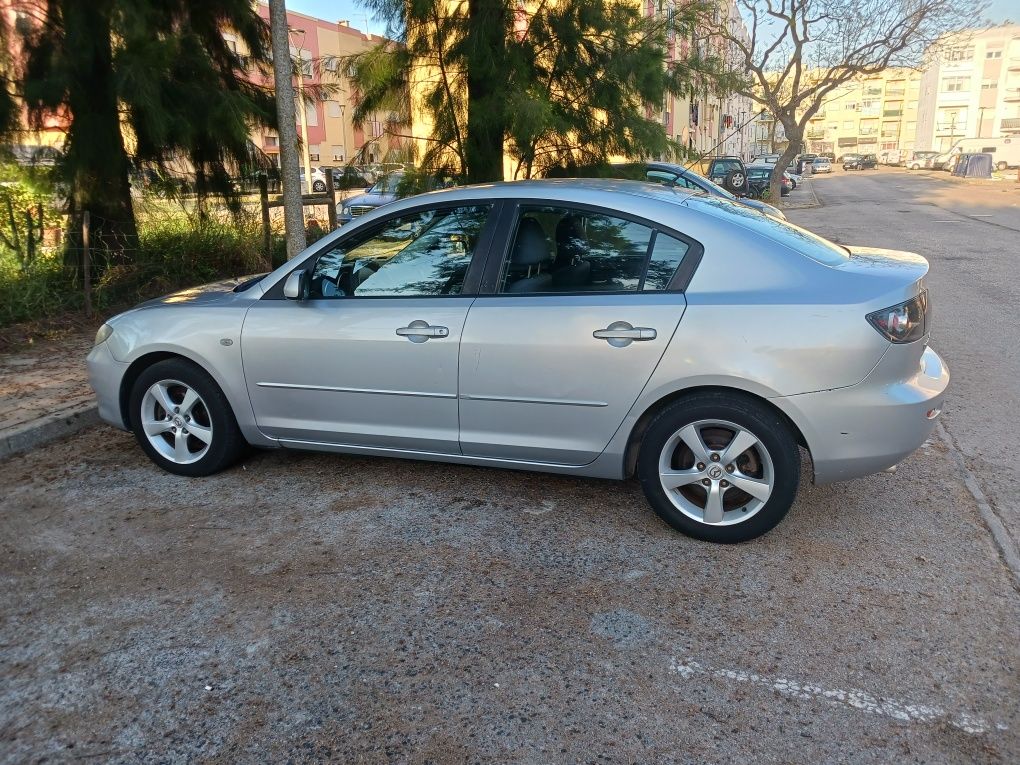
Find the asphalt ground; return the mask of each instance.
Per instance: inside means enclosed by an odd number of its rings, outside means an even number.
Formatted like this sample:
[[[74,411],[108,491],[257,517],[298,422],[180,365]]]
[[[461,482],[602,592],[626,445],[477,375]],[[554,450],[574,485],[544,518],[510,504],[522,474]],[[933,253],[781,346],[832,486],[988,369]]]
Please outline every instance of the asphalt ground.
[[[947,181],[881,172],[813,180],[823,207],[795,214],[850,241],[906,247],[908,221],[918,220],[914,248],[931,257],[941,350],[955,374],[945,437],[934,437],[896,472],[825,487],[804,486],[786,521],[759,541],[729,548],[700,543],[676,534],[650,513],[637,484],[394,460],[278,452],[254,454],[234,470],[203,480],[178,479],[152,466],[127,434],[99,426],[0,464],[0,762],[446,762],[907,763],[1014,762],[1020,760],[1020,592],[969,483],[983,488],[998,514],[1017,494],[992,488],[974,457],[961,457],[982,408],[1002,407],[998,386],[1016,360],[998,355],[996,341],[965,344],[1008,312],[972,321],[995,296],[975,297],[939,254],[963,247],[918,212],[895,217],[885,208],[927,210],[921,195]],[[954,227],[972,226],[972,248],[997,242],[978,219]],[[895,202],[864,202],[899,184]],[[993,252],[981,266],[1005,268],[1005,255]],[[979,277],[1010,290],[1006,272]]]

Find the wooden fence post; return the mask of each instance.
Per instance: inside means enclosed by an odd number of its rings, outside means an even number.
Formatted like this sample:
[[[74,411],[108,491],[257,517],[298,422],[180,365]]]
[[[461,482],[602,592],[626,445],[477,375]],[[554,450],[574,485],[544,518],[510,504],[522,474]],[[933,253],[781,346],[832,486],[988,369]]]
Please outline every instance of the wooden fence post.
[[[263,247],[266,260],[269,267],[272,268],[272,255],[271,248],[272,244],[268,194],[268,179],[266,173],[260,173],[258,177],[260,198],[262,227],[263,231]]]
[[[90,212],[86,210],[83,214],[82,232],[83,252],[83,271],[84,303],[85,313],[88,318],[92,318],[93,314],[91,288],[91,267],[90,244]]]
[[[328,200],[328,208],[327,213],[329,229],[330,232],[336,230],[337,226],[336,197],[336,191],[333,176],[333,168],[326,168],[324,171],[326,182],[326,192]]]

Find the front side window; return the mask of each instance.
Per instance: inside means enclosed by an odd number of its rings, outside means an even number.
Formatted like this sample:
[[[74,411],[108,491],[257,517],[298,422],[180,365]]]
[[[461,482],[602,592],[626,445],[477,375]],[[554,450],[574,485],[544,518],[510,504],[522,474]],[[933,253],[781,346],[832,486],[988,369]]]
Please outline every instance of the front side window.
[[[523,207],[511,245],[510,253],[503,265],[499,291],[504,294],[622,292],[665,290],[689,247],[687,243],[654,230],[649,226],[602,213],[552,206]]]
[[[489,204],[419,211],[389,221],[366,237],[356,237],[320,254],[312,269],[311,298],[453,296],[462,292],[468,268],[491,209]]]

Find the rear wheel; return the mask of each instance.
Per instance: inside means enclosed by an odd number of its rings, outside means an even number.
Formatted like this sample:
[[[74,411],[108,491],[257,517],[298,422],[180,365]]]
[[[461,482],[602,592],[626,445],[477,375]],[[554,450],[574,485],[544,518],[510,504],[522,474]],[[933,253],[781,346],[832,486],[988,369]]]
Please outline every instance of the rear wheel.
[[[326,185],[324,181],[313,181],[313,190],[320,193],[326,191]]]
[[[1008,165],[1005,161],[999,161],[996,165],[996,169],[999,171],[1003,171],[1007,169]]]
[[[207,476],[226,468],[238,458],[246,445],[225,395],[210,375],[198,366],[184,359],[169,359],[155,364],[142,372],[132,388],[129,405],[132,429],[141,447],[154,462],[168,472],[189,476]]]
[[[735,169],[728,172],[723,179],[723,187],[732,193],[738,195],[746,194],[748,189],[748,179],[746,175],[742,170]]]
[[[737,543],[759,537],[780,522],[794,502],[800,478],[800,456],[792,433],[779,415],[744,395],[722,392],[697,393],[668,406],[654,420],[642,439],[638,462],[638,473],[645,495],[657,514],[674,528],[690,536],[710,542]]]

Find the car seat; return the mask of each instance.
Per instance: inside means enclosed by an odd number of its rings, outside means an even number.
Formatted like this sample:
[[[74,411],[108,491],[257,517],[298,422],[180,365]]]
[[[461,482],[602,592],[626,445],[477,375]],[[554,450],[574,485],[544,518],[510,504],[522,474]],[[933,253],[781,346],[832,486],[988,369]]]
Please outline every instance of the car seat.
[[[510,258],[506,281],[505,293],[515,294],[541,292],[549,291],[552,284],[552,277],[550,273],[541,271],[543,265],[551,258],[550,246],[540,222],[531,218],[527,218],[521,221]]]

